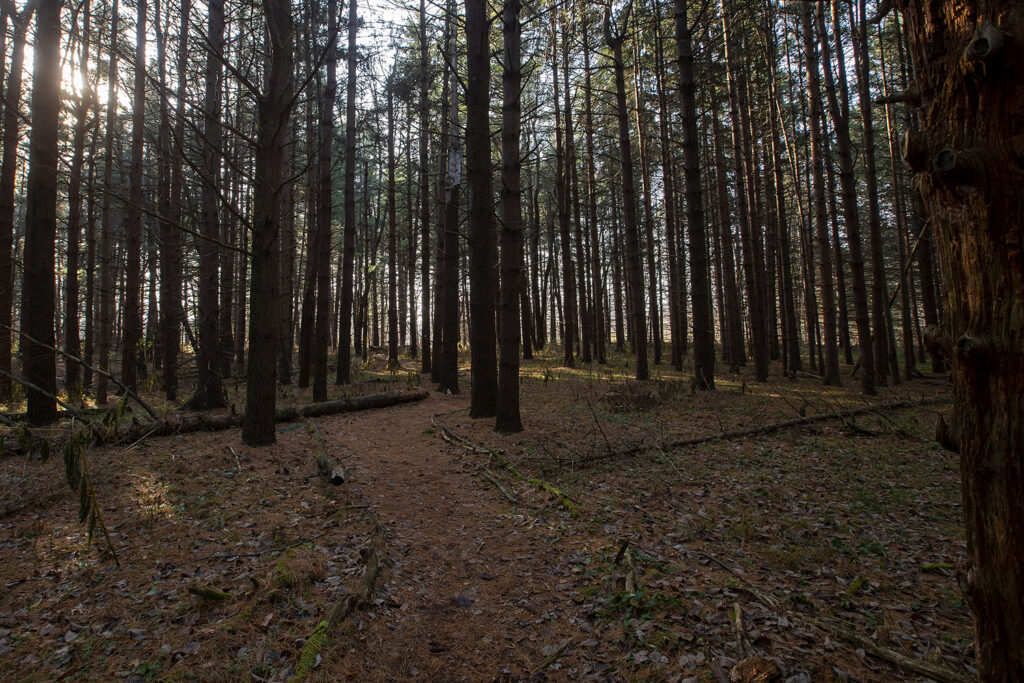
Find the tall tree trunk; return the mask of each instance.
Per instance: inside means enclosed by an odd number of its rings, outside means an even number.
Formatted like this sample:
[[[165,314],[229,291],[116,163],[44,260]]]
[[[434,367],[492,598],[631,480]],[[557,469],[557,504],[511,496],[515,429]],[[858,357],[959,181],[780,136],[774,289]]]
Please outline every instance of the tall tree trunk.
[[[761,299],[759,273],[756,263],[754,241],[760,237],[754,234],[755,226],[750,213],[750,197],[748,193],[748,179],[752,174],[752,157],[749,142],[749,134],[745,132],[745,89],[743,81],[743,69],[737,56],[738,48],[737,40],[731,25],[734,8],[731,0],[723,0],[722,8],[730,110],[734,156],[736,167],[737,198],[744,276],[751,330],[750,343],[754,358],[755,380],[762,382],[767,380],[768,363],[764,329],[764,312],[759,303]]]
[[[499,321],[500,335],[496,422],[495,430],[502,433],[522,432],[519,398],[520,286],[522,281],[521,181],[520,140],[521,128],[521,47],[520,0],[505,0],[502,11],[503,43],[503,55],[502,87],[503,95],[501,140],[502,144],[501,193],[501,265]]]
[[[873,124],[872,103],[870,95],[866,4],[864,0],[859,0],[859,17],[853,39],[854,46],[855,66],[857,73],[859,101],[862,120],[862,141],[865,169],[865,187],[868,200],[868,218],[872,271],[872,302],[871,315],[873,331],[875,377],[878,384],[885,387],[892,363],[896,362],[895,356],[890,358],[889,349],[891,322],[888,303],[889,298],[883,254],[880,211],[878,197],[876,159]],[[892,374],[896,382],[900,381],[897,367]]]
[[[840,50],[836,55],[838,71],[842,76],[840,93],[843,103],[841,107],[832,72],[831,46],[824,19],[824,11],[819,7],[816,16],[816,23],[822,50],[822,60],[824,67],[826,93],[832,121],[836,131],[843,212],[850,254],[855,316],[861,353],[861,385],[863,393],[873,396],[876,392],[876,378],[874,356],[876,348],[873,344],[868,305],[861,230],[849,129],[849,110],[846,102],[845,61]],[[842,43],[837,32],[836,37],[837,45],[841,47]],[[841,261],[836,261],[837,270],[842,268]],[[816,109],[812,100],[812,110]]]
[[[355,205],[356,120],[357,52],[356,40],[358,23],[357,0],[349,0],[348,41],[347,51],[346,126],[344,196],[344,231],[343,235],[341,304],[339,314],[340,328],[337,355],[337,384],[348,384],[351,380],[351,360],[354,264],[356,224]]]
[[[914,309],[911,305],[912,276],[908,267],[908,251],[909,247],[906,222],[906,205],[904,199],[904,178],[897,163],[897,156],[893,117],[891,109],[889,85],[884,45],[882,39],[881,28],[879,25],[878,32],[880,46],[879,51],[882,82],[882,94],[885,101],[885,120],[891,183],[898,238],[899,280],[898,285],[901,302],[901,318],[904,350],[905,376],[908,382],[917,375],[913,330]]]
[[[694,344],[694,376],[697,389],[713,389],[715,364],[714,335],[711,313],[712,303],[708,264],[707,226],[705,218],[699,164],[699,142],[697,126],[696,93],[693,70],[692,32],[688,22],[686,0],[675,0],[675,27],[683,124],[684,181],[685,185],[688,229]]]
[[[495,416],[497,408],[497,367],[495,325],[495,268],[497,264],[495,220],[492,197],[489,113],[490,57],[486,0],[466,0],[467,84],[465,93],[467,117],[466,132],[467,178],[469,209],[471,399],[470,416],[475,418]]]
[[[138,365],[146,362],[139,355],[142,327],[141,319],[140,278],[142,205],[143,190],[142,186],[145,102],[146,62],[145,58],[147,5],[145,0],[137,0],[136,43],[135,61],[133,66],[134,80],[132,142],[129,182],[129,203],[127,209],[125,248],[126,258],[124,317],[124,331],[122,339],[122,382],[130,391],[135,389]]]
[[[322,93],[318,130],[320,138],[318,161],[319,165],[317,219],[317,251],[316,318],[313,343],[313,401],[324,401],[327,397],[327,364],[330,324],[331,275],[330,271],[332,238],[331,231],[333,212],[332,153],[336,85],[337,43],[337,0],[327,0],[328,38],[326,62],[327,72],[326,83]]]
[[[746,364],[746,356],[742,320],[740,310],[738,285],[736,278],[735,253],[728,192],[728,183],[723,138],[716,102],[716,89],[712,88],[711,97],[712,121],[712,133],[716,173],[717,205],[721,231],[725,308],[724,315],[726,322],[727,338],[722,341],[726,349],[726,356],[732,373],[738,372],[739,367]]]
[[[681,316],[685,310],[685,301],[682,302],[679,263],[676,210],[675,173],[670,142],[671,137],[663,42],[661,31],[661,19],[660,6],[655,4],[657,24],[655,31],[655,66],[659,111],[659,125],[665,224],[665,237],[668,247],[668,274],[670,333],[672,341],[671,363],[677,371],[682,371],[682,359],[686,352],[686,341]],[[692,82],[692,55],[688,54]],[[689,30],[683,17],[684,30]],[[676,5],[675,12],[681,9]],[[677,16],[676,24],[681,20]]]
[[[591,28],[589,21],[584,24],[583,33],[584,68],[585,126],[588,202],[588,220],[590,232],[591,295],[592,299],[591,322],[596,357],[598,364],[605,364],[606,360],[603,298],[601,276],[601,258],[597,207],[598,191],[596,185],[596,179],[593,110],[591,55],[589,36]]]
[[[54,351],[56,302],[55,297],[55,257],[58,145],[58,121],[60,106],[60,0],[39,0],[35,21],[36,27],[34,48],[29,167],[26,192],[26,224],[22,296],[21,349],[25,380],[35,386],[26,386],[28,422],[34,425],[48,424],[56,420],[56,360]]]
[[[388,203],[388,329],[388,353],[387,368],[395,372],[399,368],[398,351],[398,289],[397,284],[398,272],[396,199],[395,194],[395,170],[394,91],[394,72],[391,76],[392,82],[387,83],[388,177],[387,181]]]
[[[420,325],[421,343],[421,372],[430,373],[432,364],[430,330],[430,245],[429,178],[428,154],[429,110],[428,88],[429,84],[429,62],[427,48],[426,17],[425,0],[421,0],[419,15],[419,56],[420,60],[419,89],[419,116],[420,138],[419,142],[420,176],[421,285],[421,321]],[[448,283],[453,287],[457,287],[456,281]]]
[[[801,6],[801,18],[808,77],[808,94],[810,106],[811,156],[814,213],[818,246],[824,331],[824,346],[823,350],[824,364],[823,382],[827,385],[840,385],[836,332],[835,293],[825,203],[823,146],[821,141],[819,67],[818,52],[809,7],[806,3]]]
[[[222,127],[221,123],[223,86],[224,0],[210,0],[208,6],[207,57],[204,108],[204,158],[203,171],[205,176],[201,193],[201,238],[198,243],[199,255],[199,308],[198,335],[199,347],[197,357],[198,377],[196,391],[187,404],[191,409],[204,410],[219,408],[226,404],[219,371],[219,311],[218,288],[219,255],[218,242],[221,237],[219,209],[221,181]]]
[[[561,274],[564,298],[563,307],[563,358],[566,367],[575,367],[575,348],[577,340],[576,283],[572,262],[571,250],[570,175],[565,142],[569,135],[563,135],[561,102],[559,102],[558,33],[554,14],[552,14],[552,59],[553,97],[555,120],[556,154],[555,198],[558,213],[561,266]]]
[[[65,355],[65,386],[71,394],[80,391],[81,364],[75,359],[81,355],[79,304],[79,281],[78,277],[82,218],[82,197],[81,193],[86,137],[93,101],[88,69],[91,15],[90,2],[86,0],[81,9],[83,17],[81,50],[79,60],[80,89],[72,145],[72,158],[68,189],[68,221],[65,308],[64,345]],[[73,20],[72,32],[77,32],[77,25]]]
[[[15,184],[18,161],[18,146],[21,115],[20,107],[25,46],[28,26],[34,9],[34,4],[30,4],[20,15],[11,17],[14,27],[13,45],[10,66],[10,73],[5,93],[3,139],[3,158],[0,167],[0,400],[8,401],[12,394],[12,382],[10,375],[12,370],[11,343],[14,267],[13,269]]]
[[[281,201],[280,296],[280,337],[278,353],[278,381],[283,385],[290,385],[292,381],[292,368],[294,335],[294,310],[293,301],[296,289],[295,280],[297,275],[295,263],[297,249],[295,227],[295,201],[293,184],[284,189]],[[288,157],[288,176],[294,175],[296,160],[293,123],[287,131],[288,139],[286,145],[289,150]]]
[[[289,121],[293,104],[293,26],[290,1],[286,0],[263,0],[268,48],[264,91],[259,97],[257,111],[258,129],[255,150],[255,178],[253,214],[249,332],[250,348],[247,366],[246,404],[242,427],[242,441],[249,446],[269,445],[275,441],[277,346],[279,338],[279,244],[280,198],[290,181],[287,176],[287,149]]]
[[[577,280],[575,286],[577,297],[575,304],[576,314],[575,320],[579,322],[577,338],[581,362],[588,364],[592,362],[592,349],[591,328],[588,308],[586,268],[587,255],[583,247],[582,237],[584,230],[581,215],[579,183],[572,99],[572,90],[570,86],[569,47],[573,39],[571,20],[568,11],[563,15],[562,59],[565,88],[563,94],[564,109],[566,176],[566,200],[570,203],[571,217],[571,226],[570,231],[575,243],[575,254],[574,261]]]
[[[653,212],[651,198],[650,164],[648,154],[646,127],[646,110],[643,98],[644,84],[638,51],[634,59],[636,115],[635,119],[640,167],[641,193],[643,208],[643,217],[644,229],[642,234],[647,268],[647,296],[652,336],[653,360],[655,365],[661,364],[662,346],[662,327],[658,304],[659,300],[657,287],[658,279],[658,270],[655,258],[655,238]]]
[[[626,98],[622,44],[624,40],[625,28],[629,20],[629,5],[622,20],[623,26],[613,33],[610,13],[606,10],[605,21],[605,36],[608,46],[612,49],[617,112],[619,149],[622,178],[625,231],[625,255],[632,320],[632,338],[636,361],[636,380],[645,380],[649,378],[647,354],[646,320],[644,308],[643,278],[635,198],[635,187]]]
[[[98,331],[97,351],[98,357],[97,366],[104,372],[97,373],[94,397],[96,403],[101,406],[107,402],[111,339],[114,321],[114,271],[112,259],[113,244],[112,225],[113,214],[111,197],[113,192],[114,138],[117,121],[117,78],[108,78],[107,109],[106,113],[102,213],[100,244],[100,271]],[[111,12],[111,43],[109,47],[108,73],[117,73],[118,53],[115,43],[115,36],[119,36],[119,0],[113,0]]]
[[[458,221],[459,187],[462,181],[462,149],[459,131],[458,78],[455,70],[457,41],[455,28],[457,7],[454,0],[448,0],[445,25],[446,64],[453,65],[445,72],[442,99],[448,106],[446,121],[442,127],[442,133],[446,140],[442,145],[445,149],[443,190],[444,196],[441,225],[442,239],[441,264],[435,284],[440,290],[441,345],[438,372],[439,392],[458,393],[459,285],[459,248]]]
[[[183,0],[180,9],[181,16],[178,36],[177,85],[175,124],[173,133],[174,143],[169,145],[170,186],[167,198],[167,212],[162,214],[165,218],[160,225],[162,244],[160,255],[161,328],[163,357],[163,379],[166,398],[171,401],[176,400],[178,380],[177,371],[180,328],[182,320],[182,239],[178,224],[182,215],[183,168],[182,151],[184,144],[185,97],[187,82],[186,72],[188,64],[188,31],[191,0]],[[166,109],[166,91],[161,87],[162,108]]]

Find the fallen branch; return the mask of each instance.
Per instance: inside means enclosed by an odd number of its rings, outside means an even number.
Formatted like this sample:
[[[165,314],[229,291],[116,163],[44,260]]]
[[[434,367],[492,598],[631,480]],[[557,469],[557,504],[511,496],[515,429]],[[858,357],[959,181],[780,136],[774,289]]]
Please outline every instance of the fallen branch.
[[[484,476],[497,485],[496,480],[492,479],[493,475],[487,476],[488,469],[491,458],[495,461],[506,471],[516,478],[527,483],[532,484],[556,497],[560,505],[568,511],[572,517],[576,517],[579,509],[569,496],[553,485],[541,479],[528,477],[512,465],[499,451],[474,444],[444,425],[439,423],[432,416],[431,421],[432,426],[439,429],[443,440],[454,445],[458,445],[471,452],[489,454],[488,466],[484,466]],[[506,498],[514,501],[507,492],[501,491]]]
[[[948,402],[949,398],[935,398],[916,401],[904,400],[803,417],[736,430],[675,440],[660,445],[663,450],[675,449],[699,445],[712,442],[742,438],[755,435],[768,434],[796,427],[805,426],[831,420],[844,420],[855,416],[899,409],[920,407]],[[585,457],[579,461],[583,463],[602,460],[625,455],[634,455],[650,449],[646,446],[638,445],[622,450],[595,454]]]
[[[838,637],[851,643],[858,645],[871,654],[906,669],[944,683],[967,683],[973,679],[965,675],[954,672],[944,667],[905,655],[876,642],[871,638],[830,619],[820,619],[808,615],[797,613],[796,617],[810,624],[831,632]]]
[[[517,502],[515,498],[499,480],[487,469],[482,470],[482,476],[493,484],[506,499],[513,503]]]
[[[366,564],[366,569],[360,590],[356,593],[346,595],[337,600],[325,616],[316,626],[304,645],[292,681],[302,681],[309,675],[334,628],[353,613],[370,605],[380,573],[387,560],[383,552],[383,532],[379,526],[375,530],[369,545],[362,553]]]
[[[819,618],[781,606],[778,601],[761,590],[751,582],[714,556],[698,551],[688,551],[709,559],[725,569],[739,581],[743,589],[750,593],[763,604],[775,610],[785,612],[792,618],[830,632],[837,637],[859,646],[871,654],[904,668],[929,677],[943,683],[967,683],[971,678],[934,664],[913,658],[881,645],[869,637],[858,632],[833,619]]]

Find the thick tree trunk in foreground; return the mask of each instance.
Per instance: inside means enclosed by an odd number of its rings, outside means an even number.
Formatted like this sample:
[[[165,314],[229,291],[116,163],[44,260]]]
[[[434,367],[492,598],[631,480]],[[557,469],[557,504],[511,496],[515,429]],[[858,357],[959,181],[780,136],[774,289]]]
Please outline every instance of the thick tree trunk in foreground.
[[[268,63],[264,91],[258,100],[258,136],[255,148],[255,178],[252,231],[252,244],[249,334],[250,349],[247,367],[246,404],[242,427],[242,441],[249,446],[269,445],[275,441],[275,411],[277,384],[277,347],[279,339],[279,244],[280,200],[288,181],[286,164],[289,121],[293,104],[293,28],[290,3],[286,0],[263,0],[267,32]]]
[[[495,218],[493,207],[490,155],[489,100],[490,66],[487,13],[485,0],[466,0],[467,81],[466,96],[467,124],[466,128],[467,182],[469,198],[470,318],[471,390],[470,416],[476,418],[494,416],[496,412],[497,370],[495,323],[496,276],[494,271],[497,264]]]
[[[905,0],[902,4],[922,98],[920,135],[904,147],[935,234],[940,266],[946,283],[945,316],[938,338],[947,350],[953,372],[955,407],[948,440],[961,454],[962,494],[968,552],[966,595],[974,616],[979,674],[984,681],[1024,680],[1024,568],[1019,555],[1024,543],[1024,318],[1024,252],[1020,249],[1024,228],[1024,172],[1019,162],[1024,151],[1020,114],[1024,109],[1024,7],[1016,0],[977,0],[966,4],[943,0]]]
[[[26,197],[26,235],[24,253],[25,268],[22,295],[22,337],[20,342],[25,378],[39,389],[26,387],[28,420],[33,425],[48,424],[56,419],[56,360],[54,351],[56,302],[55,297],[55,256],[58,144],[58,118],[60,106],[60,0],[40,0],[36,16],[36,26],[31,113],[30,153]]]

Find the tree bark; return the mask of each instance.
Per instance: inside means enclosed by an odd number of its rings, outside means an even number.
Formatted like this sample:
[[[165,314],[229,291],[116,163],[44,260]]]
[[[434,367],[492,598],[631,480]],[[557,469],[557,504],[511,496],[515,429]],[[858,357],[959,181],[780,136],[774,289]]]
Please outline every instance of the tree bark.
[[[48,424],[56,420],[56,360],[54,351],[56,302],[55,297],[55,245],[57,214],[58,121],[60,106],[60,0],[39,0],[35,21],[36,26],[34,50],[29,167],[26,192],[26,234],[24,250],[24,276],[22,292],[22,337],[20,341],[25,379],[38,388],[26,387],[28,422],[34,425]]]
[[[1024,507],[1020,505],[1024,468],[1024,259],[1020,246],[1024,228],[1024,205],[1020,113],[1024,108],[1024,8],[1014,0],[976,0],[965,5],[946,0],[907,0],[902,3],[922,105],[920,109],[922,157],[907,156],[934,232],[945,289],[944,321],[936,336],[948,352],[954,383],[954,415],[951,439],[961,454],[962,496],[968,556],[963,589],[975,618],[975,648],[982,681],[1024,680],[1024,571],[1019,550],[1024,544]]]
[[[646,318],[644,308],[643,276],[640,252],[640,244],[637,220],[632,154],[629,132],[622,50],[626,25],[629,20],[629,5],[622,20],[623,27],[613,33],[610,13],[606,10],[605,21],[605,39],[612,52],[617,112],[619,152],[622,177],[625,232],[625,257],[631,306],[632,326],[631,334],[636,360],[636,380],[645,380],[649,378],[647,354]]]
[[[561,104],[559,100],[559,71],[557,55],[558,32],[554,14],[552,14],[552,58],[553,98],[555,121],[556,155],[555,199],[558,213],[563,303],[563,324],[562,329],[564,366],[572,368],[575,364],[575,350],[578,332],[576,306],[576,282],[573,270],[571,251],[570,175],[565,142],[568,136],[563,134]]]
[[[467,180],[469,211],[471,397],[470,416],[475,418],[495,416],[497,408],[497,368],[495,322],[496,279],[495,268],[497,264],[495,220],[492,195],[489,114],[490,60],[489,25],[485,0],[466,0],[467,84],[465,93],[467,117],[466,132]]]
[[[839,171],[844,219],[850,253],[852,283],[853,287],[855,317],[860,348],[861,386],[863,394],[872,395],[876,393],[876,379],[874,355],[876,350],[872,340],[872,331],[869,313],[858,200],[849,129],[849,113],[845,83],[845,76],[841,76],[843,107],[840,106],[831,66],[831,46],[823,11],[820,7],[816,15],[816,24],[822,50],[822,61],[824,65],[825,85],[830,114],[836,133],[839,161]],[[838,32],[835,37],[839,51],[836,56],[839,73],[845,75],[845,61],[842,55],[842,44]],[[839,271],[842,267],[842,263],[837,258],[836,265]]]
[[[88,68],[91,14],[90,3],[86,0],[82,7],[83,20],[81,49],[79,59],[80,89],[72,145],[72,160],[68,184],[67,273],[64,314],[65,386],[71,394],[80,391],[81,364],[72,358],[81,356],[80,322],[79,309],[80,300],[78,271],[79,267],[82,215],[82,196],[81,192],[86,136],[93,103]],[[72,30],[77,32],[77,24],[73,21]]]
[[[3,127],[3,158],[0,167],[0,400],[8,401],[12,394],[12,381],[10,377],[12,367],[11,340],[14,268],[13,256],[14,238],[15,182],[18,163],[18,147],[21,116],[20,108],[25,47],[28,26],[36,3],[30,3],[20,14],[11,17],[14,30],[10,69],[5,95]]]
[[[688,23],[686,0],[675,0],[675,27],[683,125],[683,153],[689,246],[694,346],[694,376],[697,389],[714,389],[715,356],[713,323],[711,315],[712,299],[708,265],[707,227],[704,211],[699,162],[699,141],[697,128],[696,89],[693,71],[692,30]]]
[[[502,89],[503,95],[501,140],[502,144],[501,193],[501,264],[499,322],[499,366],[495,432],[512,433],[522,431],[519,400],[520,290],[522,279],[521,178],[520,144],[521,124],[521,51],[520,0],[505,0],[502,11],[503,41],[503,54]]]
[[[208,7],[207,56],[204,103],[203,108],[204,118],[203,181],[201,195],[201,238],[198,242],[199,258],[199,288],[198,353],[196,359],[198,374],[196,391],[186,405],[191,409],[204,410],[224,407],[225,401],[219,370],[219,302],[218,291],[219,251],[217,243],[221,236],[219,209],[221,181],[221,162],[223,133],[222,124],[224,21],[224,0],[210,0]]]
[[[257,111],[257,143],[255,147],[255,177],[251,258],[249,337],[250,347],[247,369],[246,406],[242,424],[242,441],[249,446],[269,445],[276,440],[274,424],[277,386],[277,346],[279,338],[279,278],[280,198],[289,183],[286,164],[289,121],[293,104],[293,26],[290,1],[286,0],[263,0],[268,52],[264,91],[259,95]]]
[[[825,205],[824,172],[820,122],[820,107],[819,64],[817,47],[808,4],[803,4],[801,8],[801,18],[808,78],[809,116],[813,196],[815,224],[817,236],[824,332],[824,347],[822,351],[824,360],[823,382],[827,385],[839,385],[840,381],[836,335],[835,292]]]
[[[351,380],[351,359],[355,242],[356,225],[355,204],[356,123],[357,49],[356,41],[358,21],[357,0],[349,0],[347,60],[345,168],[344,185],[344,231],[343,235],[341,304],[339,314],[339,337],[337,353],[337,384],[348,384]]]
[[[319,165],[317,215],[317,263],[316,318],[313,343],[313,401],[324,401],[327,396],[327,363],[330,325],[331,257],[333,205],[332,151],[336,86],[337,44],[337,0],[328,0],[327,6],[328,24],[327,28],[326,83],[322,93],[318,130],[320,140],[318,161]]]
[[[140,291],[141,230],[142,216],[142,187],[145,102],[146,61],[145,57],[146,37],[147,4],[145,0],[137,0],[136,43],[135,61],[133,67],[134,78],[132,140],[129,182],[129,199],[125,229],[126,271],[125,275],[124,332],[122,339],[122,383],[134,392],[137,379],[138,365],[145,362],[144,356],[140,358],[139,354],[142,329]]]

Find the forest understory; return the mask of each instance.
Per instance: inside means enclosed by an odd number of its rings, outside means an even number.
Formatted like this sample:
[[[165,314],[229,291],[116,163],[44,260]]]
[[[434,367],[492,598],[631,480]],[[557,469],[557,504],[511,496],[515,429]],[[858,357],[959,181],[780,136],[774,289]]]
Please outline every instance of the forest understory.
[[[181,435],[83,451],[118,567],[97,530],[90,546],[59,457],[8,455],[0,460],[0,669],[20,680],[289,680],[305,660],[310,680],[476,680],[827,681],[962,680],[975,676],[971,620],[955,575],[965,553],[957,457],[933,442],[938,415],[952,402],[947,376],[929,376],[863,397],[844,365],[842,387],[824,387],[811,376],[756,384],[749,374],[718,376],[716,392],[694,392],[689,374],[658,365],[647,383],[630,379],[630,358],[614,355],[608,365],[565,369],[552,348],[522,366],[521,404],[525,431],[508,437],[493,433],[493,421],[469,419],[468,372],[462,371],[463,392],[382,409],[278,424],[276,445],[257,449],[242,445],[239,429]],[[428,384],[416,371],[386,372],[384,356],[375,356],[329,398]],[[317,474],[318,436],[346,470],[345,483],[333,487]],[[899,402],[904,405],[794,425],[793,420]],[[309,403],[308,392],[282,386],[279,405]],[[153,390],[142,395],[162,416],[172,409]],[[243,405],[239,384],[227,382],[229,404]],[[329,629],[317,628],[340,605],[342,616]],[[763,426],[760,434],[727,436]]]

